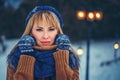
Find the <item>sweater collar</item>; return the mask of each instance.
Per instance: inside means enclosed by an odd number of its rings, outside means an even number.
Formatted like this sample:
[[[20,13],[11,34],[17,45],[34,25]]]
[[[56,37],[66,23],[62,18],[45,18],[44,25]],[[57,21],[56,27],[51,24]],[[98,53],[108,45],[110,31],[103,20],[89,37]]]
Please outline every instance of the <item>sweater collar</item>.
[[[40,50],[51,50],[56,48],[57,46],[57,45],[45,46],[36,46],[38,45],[32,47],[35,49]]]

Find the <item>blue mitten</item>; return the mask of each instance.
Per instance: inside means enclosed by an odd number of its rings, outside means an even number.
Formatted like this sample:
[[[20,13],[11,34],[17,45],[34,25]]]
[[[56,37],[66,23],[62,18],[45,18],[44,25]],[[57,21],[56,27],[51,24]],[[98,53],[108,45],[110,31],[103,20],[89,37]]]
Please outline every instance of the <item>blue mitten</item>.
[[[33,37],[29,35],[26,35],[22,37],[18,43],[18,47],[21,53],[22,54],[29,55],[33,56],[34,52],[33,54],[34,51],[33,46],[36,44],[34,38]]]
[[[57,49],[68,50],[69,50],[70,46],[70,42],[71,43],[68,36],[64,34],[58,34],[56,37],[55,42],[58,46]]]

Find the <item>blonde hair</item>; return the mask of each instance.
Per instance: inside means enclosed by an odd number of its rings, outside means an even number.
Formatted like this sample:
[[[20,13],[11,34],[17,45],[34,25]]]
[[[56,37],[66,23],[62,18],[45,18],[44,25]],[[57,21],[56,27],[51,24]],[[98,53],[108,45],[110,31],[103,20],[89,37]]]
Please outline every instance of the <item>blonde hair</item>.
[[[34,14],[33,15],[28,22],[28,23],[24,32],[22,36],[29,34],[30,34],[31,31],[34,23],[37,22],[38,24],[39,20],[42,20],[44,22],[50,23],[55,27],[57,28],[59,34],[63,34],[63,32],[61,28],[59,20],[55,14],[53,12],[49,11],[40,11],[38,12],[37,12]]]
[[[63,31],[62,31],[58,17],[52,12],[51,11],[47,11],[43,10],[44,11],[39,11],[33,14],[33,15],[28,22],[28,23],[25,30],[22,35],[23,36],[29,34],[30,34],[31,30],[32,30],[33,26],[36,21],[39,22],[39,20],[42,20],[44,22],[48,22],[52,24],[53,24],[53,26],[57,28],[58,34],[63,34]],[[12,53],[17,46],[19,44],[17,43],[13,48],[10,53]],[[19,41],[18,40],[18,42],[19,42]]]
[[[55,27],[57,28],[58,34],[63,34],[63,32],[61,28],[60,23],[58,18],[53,12],[49,11],[40,11],[33,14],[33,15],[28,22],[28,23],[25,30],[22,35],[23,36],[31,33],[31,31],[35,22],[37,22],[37,23],[41,20],[44,22],[50,23]],[[75,56],[78,61],[78,57],[72,46],[71,45],[71,50]],[[17,46],[17,43],[11,51],[11,54]]]

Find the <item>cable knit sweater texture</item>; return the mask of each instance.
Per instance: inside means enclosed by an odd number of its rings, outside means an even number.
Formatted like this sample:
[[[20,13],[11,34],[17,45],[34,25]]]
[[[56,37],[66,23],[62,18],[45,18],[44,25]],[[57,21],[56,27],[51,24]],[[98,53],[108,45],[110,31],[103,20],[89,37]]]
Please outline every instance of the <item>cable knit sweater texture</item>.
[[[65,50],[59,50],[55,52],[54,51],[53,55],[55,62],[56,79],[53,80],[79,80],[79,69],[75,67],[72,67],[72,69],[69,65],[69,51]],[[36,59],[34,57],[26,55],[20,55],[20,57],[17,67],[16,72],[13,67],[11,67],[8,63],[7,71],[7,75],[6,80],[34,80],[34,66]],[[42,47],[44,48],[39,47],[35,47],[36,49],[45,50],[45,49],[50,50],[50,49],[55,47],[57,46],[52,47],[54,46],[50,47]],[[43,78],[45,79],[36,79],[39,80],[52,80],[48,78]]]

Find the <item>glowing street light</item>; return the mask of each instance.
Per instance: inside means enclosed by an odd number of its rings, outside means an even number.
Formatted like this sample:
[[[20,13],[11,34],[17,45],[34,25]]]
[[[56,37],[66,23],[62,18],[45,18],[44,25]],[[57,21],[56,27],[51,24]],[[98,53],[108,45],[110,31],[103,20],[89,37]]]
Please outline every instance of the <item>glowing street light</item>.
[[[95,17],[94,12],[88,12],[87,16],[87,20],[90,21],[94,21]]]
[[[81,20],[85,20],[86,18],[87,22],[87,23],[90,27],[91,23],[89,22],[92,22],[96,20],[101,20],[103,17],[103,13],[102,12],[97,10],[98,11],[92,11],[94,10],[90,11],[87,11],[87,12],[84,10],[80,10],[76,12],[78,13],[76,14],[78,19]],[[90,29],[91,28],[87,27],[87,48],[86,61],[86,80],[89,80],[89,61],[90,47],[89,49],[90,45],[90,40],[91,34]],[[82,50],[78,49],[78,54],[80,54],[81,56],[82,52],[81,54]],[[100,10],[100,9],[99,8],[99,10]]]
[[[100,11],[91,11],[87,12],[84,10],[80,10],[78,11],[77,12],[77,18],[81,20],[87,19],[88,21],[101,20],[103,17],[103,13]]]
[[[118,42],[115,42],[114,45],[114,49],[117,50],[119,49],[119,45]]]
[[[80,46],[77,51],[78,55],[81,55],[79,56],[83,55],[83,50]]]
[[[103,17],[103,13],[100,11],[96,11],[94,12],[95,16],[96,21],[97,20],[101,20]]]
[[[115,42],[113,46],[114,48],[114,56],[115,62],[117,59],[117,51],[119,48],[119,43],[117,42]]]
[[[80,19],[85,19],[86,15],[86,12],[83,10],[79,10],[77,13],[77,18]]]

